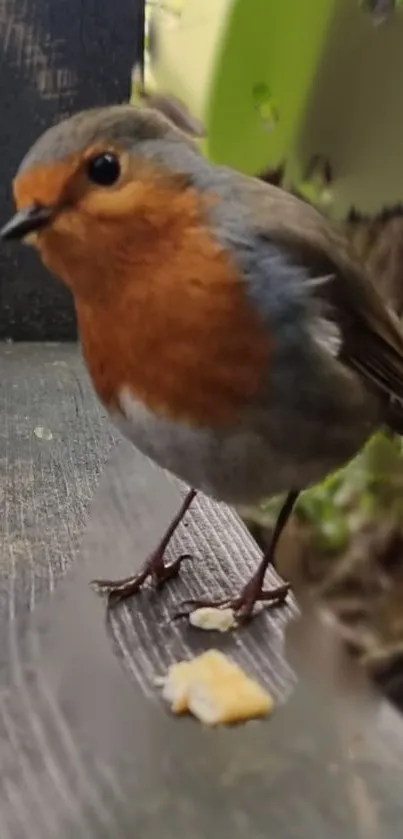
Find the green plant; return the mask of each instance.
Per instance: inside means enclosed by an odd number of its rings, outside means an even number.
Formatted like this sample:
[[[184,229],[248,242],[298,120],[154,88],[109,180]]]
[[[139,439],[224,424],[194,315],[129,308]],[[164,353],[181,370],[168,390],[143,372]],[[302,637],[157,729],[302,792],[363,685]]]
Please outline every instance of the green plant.
[[[296,515],[299,520],[311,527],[316,544],[325,554],[338,555],[346,550],[353,535],[368,521],[381,520],[386,517],[400,519],[403,514],[403,472],[402,441],[389,435],[385,432],[379,432],[369,442],[362,452],[343,469],[333,474],[321,484],[306,491],[301,495],[296,510]],[[282,499],[277,497],[261,504],[261,510],[269,520],[275,521]]]

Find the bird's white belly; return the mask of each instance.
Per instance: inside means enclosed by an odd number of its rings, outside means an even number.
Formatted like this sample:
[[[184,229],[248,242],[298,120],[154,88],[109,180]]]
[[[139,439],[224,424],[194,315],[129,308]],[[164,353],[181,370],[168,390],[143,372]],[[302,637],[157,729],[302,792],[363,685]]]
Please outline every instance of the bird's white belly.
[[[284,462],[280,463],[268,444],[257,433],[242,428],[236,429],[231,433],[197,429],[157,416],[125,390],[120,395],[121,414],[111,416],[119,429],[137,448],[163,468],[168,470],[195,488],[228,503],[237,504],[255,503],[264,497],[285,491],[294,485],[295,476]]]
[[[301,475],[301,471],[280,452],[256,431],[241,427],[230,432],[220,432],[193,428],[156,415],[148,410],[143,404],[132,397],[128,390],[123,390],[120,397],[121,414],[112,417],[119,430],[142,452],[163,468],[175,474],[189,485],[223,501],[233,504],[254,504],[264,498],[306,485],[320,479],[326,471],[326,467],[311,464],[312,474]]]

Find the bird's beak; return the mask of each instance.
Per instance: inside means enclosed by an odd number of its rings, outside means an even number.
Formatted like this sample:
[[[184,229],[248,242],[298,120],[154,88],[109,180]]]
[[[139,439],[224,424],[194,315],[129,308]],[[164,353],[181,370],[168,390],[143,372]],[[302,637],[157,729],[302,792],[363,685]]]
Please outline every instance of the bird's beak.
[[[18,240],[22,240],[31,233],[35,232],[49,225],[54,215],[54,209],[50,207],[39,205],[33,205],[17,212],[9,222],[4,225],[0,232],[0,239],[4,241]]]

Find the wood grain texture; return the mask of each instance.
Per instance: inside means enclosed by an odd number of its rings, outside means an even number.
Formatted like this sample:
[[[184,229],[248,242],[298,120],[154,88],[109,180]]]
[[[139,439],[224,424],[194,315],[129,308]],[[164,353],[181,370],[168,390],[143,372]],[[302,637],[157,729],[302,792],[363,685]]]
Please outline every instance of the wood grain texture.
[[[50,592],[76,556],[88,509],[103,464],[113,443],[111,427],[94,396],[82,364],[79,351],[74,345],[18,345],[0,345],[0,508],[1,512],[0,589],[1,604],[9,603],[7,608],[0,608],[0,627],[7,618],[7,611],[22,613],[34,607],[40,598]]]
[[[22,346],[1,348],[0,507],[2,513],[0,627],[2,639],[0,673],[0,839],[68,839],[72,836],[100,839],[206,838],[259,839],[268,835],[288,839],[397,839],[401,822],[400,770],[403,757],[402,719],[388,706],[357,701],[349,704],[344,694],[320,677],[327,664],[314,650],[317,628],[308,644],[311,676],[296,670],[290,640],[289,626],[300,641],[303,636],[292,602],[286,611],[263,615],[252,627],[219,639],[169,621],[171,610],[182,596],[198,594],[202,586],[221,592],[242,581],[260,554],[238,518],[225,507],[201,498],[184,523],[171,550],[194,550],[197,558],[161,598],[146,592],[114,612],[105,624],[105,603],[90,590],[89,579],[107,573],[126,574],[140,563],[168,523],[185,489],[121,441],[114,448],[110,430],[94,399],[74,346]],[[209,732],[189,719],[178,720],[167,713],[153,685],[154,676],[175,659],[214,645],[222,648],[269,685],[280,706],[268,722]],[[108,459],[88,515],[88,506],[107,455]],[[79,556],[76,551],[86,521],[85,534]],[[56,586],[68,565],[72,572]]]
[[[141,14],[142,0],[120,0],[119,5],[96,0],[45,0],[34,2],[23,0],[0,0],[0,60],[1,76],[0,109],[2,116],[0,128],[0,219],[2,225],[12,213],[11,180],[20,161],[32,143],[45,128],[74,111],[93,106],[118,103],[129,99],[131,70],[142,44]],[[74,311],[69,294],[52,280],[33,253],[23,249],[0,248],[0,338],[13,338],[19,340],[64,340],[74,338],[76,332]]]

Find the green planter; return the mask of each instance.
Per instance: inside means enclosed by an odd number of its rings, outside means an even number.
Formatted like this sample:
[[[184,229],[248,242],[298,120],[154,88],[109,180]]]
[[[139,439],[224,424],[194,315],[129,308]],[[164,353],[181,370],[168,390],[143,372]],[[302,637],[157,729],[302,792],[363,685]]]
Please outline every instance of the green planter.
[[[210,100],[207,111],[208,139],[205,151],[213,161],[226,164],[253,175],[267,166],[279,164],[293,147],[304,117],[306,105],[327,38],[337,0],[240,0],[234,4],[226,22],[226,29],[217,55],[212,79]]]

